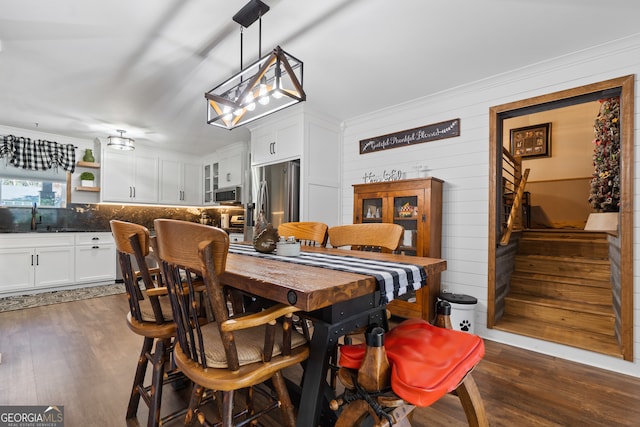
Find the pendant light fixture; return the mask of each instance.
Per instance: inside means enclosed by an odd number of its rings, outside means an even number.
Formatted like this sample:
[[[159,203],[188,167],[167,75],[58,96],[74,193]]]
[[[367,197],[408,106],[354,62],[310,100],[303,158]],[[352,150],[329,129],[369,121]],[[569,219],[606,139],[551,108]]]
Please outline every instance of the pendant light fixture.
[[[119,150],[130,151],[135,149],[134,144],[134,139],[124,137],[123,134],[127,131],[118,129],[119,130],[115,130],[120,133],[120,136],[108,136],[108,142],[107,146],[114,149]]]
[[[306,100],[306,95],[303,89],[303,63],[277,46],[269,55],[261,57],[261,18],[269,10],[269,6],[258,0],[250,0],[232,19],[241,25],[240,72],[221,83],[205,94],[208,106],[207,123],[230,130],[243,125],[290,106]],[[242,27],[247,28],[257,20],[260,20],[259,41],[259,59],[245,69],[242,65]]]

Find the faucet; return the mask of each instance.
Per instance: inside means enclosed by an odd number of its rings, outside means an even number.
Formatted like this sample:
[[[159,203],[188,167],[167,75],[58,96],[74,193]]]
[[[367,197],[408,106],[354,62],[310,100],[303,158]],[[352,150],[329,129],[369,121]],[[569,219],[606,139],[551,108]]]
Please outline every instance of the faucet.
[[[40,221],[36,222],[37,210],[37,205],[34,201],[31,211],[31,224],[30,229],[33,230],[37,230],[37,225],[41,223],[41,219],[40,217]]]

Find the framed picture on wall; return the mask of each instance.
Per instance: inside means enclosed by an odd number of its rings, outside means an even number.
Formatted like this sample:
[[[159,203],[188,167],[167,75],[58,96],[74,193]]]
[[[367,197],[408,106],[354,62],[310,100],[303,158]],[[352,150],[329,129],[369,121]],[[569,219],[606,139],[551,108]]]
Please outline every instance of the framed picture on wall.
[[[541,124],[519,128],[511,129],[510,133],[511,145],[511,152],[514,157],[551,157],[551,140],[550,136],[551,128],[551,123]]]

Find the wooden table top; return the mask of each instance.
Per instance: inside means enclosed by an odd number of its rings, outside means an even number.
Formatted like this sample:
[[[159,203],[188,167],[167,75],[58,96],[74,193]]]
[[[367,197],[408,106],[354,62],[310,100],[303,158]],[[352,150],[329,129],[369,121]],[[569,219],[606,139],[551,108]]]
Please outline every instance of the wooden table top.
[[[374,293],[378,290],[375,278],[371,276],[297,264],[245,255],[228,253],[226,272],[220,277],[224,284],[277,302],[294,305],[304,311],[308,312],[329,306],[335,303]],[[432,275],[446,270],[446,261],[442,259],[360,251],[348,251],[331,248],[304,247],[302,251],[328,253],[419,265],[425,268],[428,280]]]

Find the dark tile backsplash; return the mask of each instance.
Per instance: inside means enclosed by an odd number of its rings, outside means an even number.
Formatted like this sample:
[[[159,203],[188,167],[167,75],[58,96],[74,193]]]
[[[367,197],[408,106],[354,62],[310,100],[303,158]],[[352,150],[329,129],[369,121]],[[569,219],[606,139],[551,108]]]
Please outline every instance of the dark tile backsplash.
[[[44,208],[38,207],[35,216],[36,230],[32,230],[32,209],[19,207],[0,207],[0,232],[65,231],[110,231],[109,220],[115,219],[137,223],[145,226],[151,230],[153,229],[153,220],[157,218],[179,219],[188,221],[199,222],[203,211],[212,219],[214,225],[220,226],[220,213],[227,213],[234,215],[244,215],[244,207],[226,206],[211,208],[192,208],[157,206],[137,206],[82,204],[71,204],[66,208]]]

